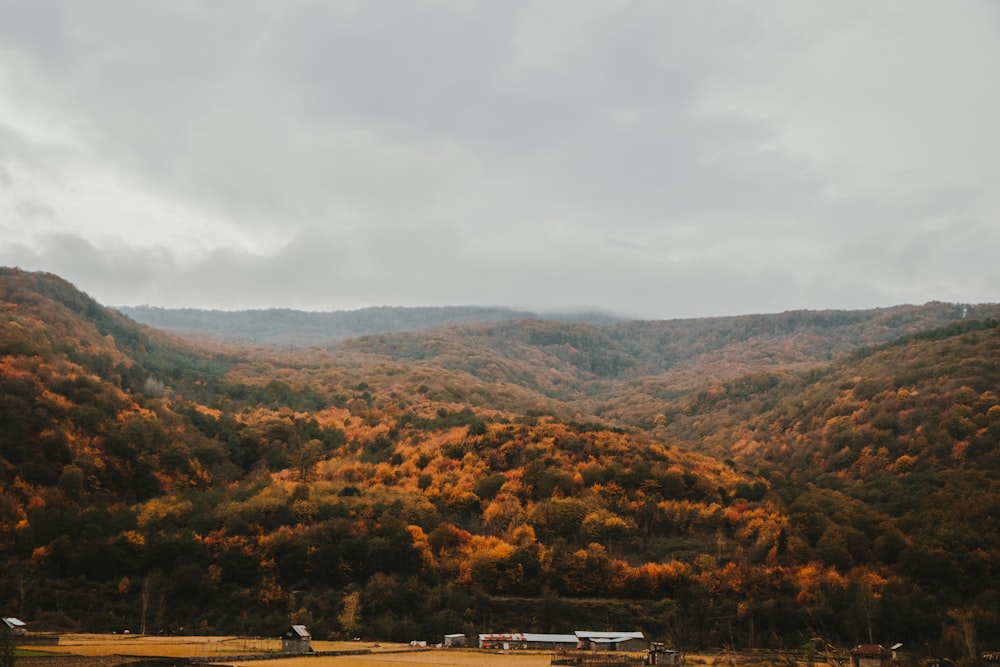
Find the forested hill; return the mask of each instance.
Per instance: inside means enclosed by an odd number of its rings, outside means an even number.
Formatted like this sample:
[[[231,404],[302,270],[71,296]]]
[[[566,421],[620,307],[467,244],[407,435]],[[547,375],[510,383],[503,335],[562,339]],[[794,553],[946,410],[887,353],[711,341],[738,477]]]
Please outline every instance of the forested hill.
[[[794,311],[772,314],[656,321],[624,321],[612,315],[593,312],[555,314],[472,306],[438,307],[375,307],[349,311],[315,312],[279,308],[256,310],[229,311],[120,305],[117,310],[134,321],[166,331],[233,342],[276,345],[282,347],[308,347],[381,334],[425,332],[434,329],[464,325],[486,325],[470,329],[481,345],[495,348],[500,344],[489,337],[539,346],[568,346],[618,357],[619,363],[594,360],[591,365],[597,375],[659,372],[726,349],[732,350],[729,359],[751,369],[785,346],[783,360],[828,361],[855,346],[885,342],[909,333],[940,327],[959,319],[979,319],[1000,315],[998,305],[951,304],[936,302],[923,305],[848,311]],[[393,351],[393,338],[373,338],[382,351]],[[767,341],[761,350],[757,343]]]
[[[225,341],[297,347],[326,344],[365,335],[406,331],[423,331],[443,326],[486,322],[546,318],[564,321],[602,323],[616,320],[612,315],[593,313],[564,314],[543,316],[535,313],[510,309],[469,306],[435,307],[372,307],[348,311],[314,312],[279,308],[235,311],[208,310],[187,308],[173,309],[145,306],[120,306],[118,310],[137,322],[181,334],[208,337]]]
[[[637,321],[603,325],[547,321],[524,320],[440,328],[430,332],[410,332],[361,337],[342,342],[331,349],[332,353],[358,355],[371,363],[400,364],[430,373],[442,371],[467,378],[464,384],[477,390],[452,393],[465,401],[495,406],[501,395],[525,397],[546,409],[599,417],[619,426],[631,426],[660,432],[671,400],[732,381],[747,385],[746,391],[759,382],[769,383],[788,376],[824,368],[849,352],[953,324],[1000,317],[1000,306],[932,303],[857,311],[796,311],[777,314],[667,321]],[[524,400],[509,404],[524,407]],[[440,386],[428,379],[427,386]]]
[[[438,641],[443,633],[638,628],[681,649],[795,647],[819,637],[832,646],[904,642],[931,655],[967,659],[1000,643],[1000,331],[989,307],[965,310],[937,303],[856,316],[855,344],[838,356],[821,320],[838,314],[790,314],[784,333],[769,318],[733,318],[746,328],[690,336],[698,352],[670,352],[676,336],[654,337],[655,323],[635,323],[635,331],[663,344],[662,358],[612,329],[563,323],[485,324],[360,339],[324,349],[283,350],[188,343],[133,323],[54,276],[4,269],[0,271],[0,602],[38,629],[228,632],[272,635],[293,622],[307,624],[315,636]],[[709,373],[670,374],[693,360]],[[489,364],[460,368],[469,354]],[[601,360],[618,358],[621,366],[609,372]],[[884,328],[910,332],[886,341]]]

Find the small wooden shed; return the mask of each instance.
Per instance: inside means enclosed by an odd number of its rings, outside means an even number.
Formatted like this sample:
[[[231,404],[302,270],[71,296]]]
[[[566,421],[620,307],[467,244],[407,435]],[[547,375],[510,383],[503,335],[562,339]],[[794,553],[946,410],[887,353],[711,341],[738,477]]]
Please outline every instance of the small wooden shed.
[[[868,644],[870,645],[859,645],[851,650],[851,663],[852,667],[891,667],[894,663],[894,650],[887,649],[881,645]]]
[[[648,654],[648,665],[664,665],[674,667],[680,664],[680,655],[678,651],[671,649],[667,649],[663,643],[659,642],[651,642]]]
[[[287,653],[295,653],[299,654],[312,652],[311,643],[311,636],[305,625],[292,625],[282,634],[282,652]]]

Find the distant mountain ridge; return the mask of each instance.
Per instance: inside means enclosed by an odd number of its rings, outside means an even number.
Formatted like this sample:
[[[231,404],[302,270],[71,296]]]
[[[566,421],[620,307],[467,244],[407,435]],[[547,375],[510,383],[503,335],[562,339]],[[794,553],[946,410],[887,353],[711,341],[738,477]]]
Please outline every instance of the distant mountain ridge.
[[[333,344],[363,338],[356,347],[384,353],[394,346],[392,335],[419,336],[432,330],[470,327],[461,333],[478,339],[505,338],[533,346],[612,347],[616,355],[636,358],[625,365],[640,373],[668,370],[693,358],[732,347],[749,348],[763,341],[795,340],[800,354],[812,361],[828,361],[858,345],[880,344],[915,332],[938,328],[963,319],[975,320],[1000,316],[1000,305],[929,302],[922,305],[902,305],[880,308],[848,310],[799,310],[776,313],[662,320],[631,320],[595,311],[570,313],[543,313],[499,307],[469,306],[412,307],[382,306],[351,310],[318,312],[279,308],[232,311],[147,306],[120,306],[113,309],[138,323],[177,334],[221,340],[296,348]],[[620,374],[625,368],[618,366],[595,373],[600,376]],[[383,340],[377,337],[384,333],[391,337]]]
[[[144,305],[116,307],[118,311],[137,322],[180,334],[202,336],[233,342],[246,342],[287,347],[304,347],[327,344],[366,335],[429,330],[443,326],[530,319],[542,319],[595,324],[619,321],[615,316],[596,312],[545,314],[507,308],[470,306],[414,307],[379,306],[352,310],[315,312],[282,308],[229,311],[186,308],[164,308]]]
[[[992,304],[968,305],[933,302],[919,306],[907,305],[856,311],[791,311],[786,313],[660,321],[628,321],[602,325],[534,320],[486,323],[439,328],[433,331],[389,333],[345,340],[329,348],[334,355],[364,355],[367,364],[387,363],[434,372],[459,373],[478,383],[485,408],[502,388],[526,392],[541,404],[562,414],[584,413],[619,424],[654,430],[663,413],[663,402],[704,388],[756,375],[788,375],[827,368],[840,357],[903,338],[962,324],[1000,318],[1000,306]]]

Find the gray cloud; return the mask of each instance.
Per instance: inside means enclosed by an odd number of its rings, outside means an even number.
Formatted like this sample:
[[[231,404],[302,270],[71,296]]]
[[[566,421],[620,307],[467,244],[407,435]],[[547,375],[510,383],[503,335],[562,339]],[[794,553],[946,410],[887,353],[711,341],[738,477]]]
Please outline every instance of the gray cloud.
[[[988,0],[935,4],[846,2],[824,7],[777,0],[759,3],[497,2],[224,2],[201,3],[26,1],[0,3],[0,262],[61,273],[105,303],[235,308],[273,306],[330,309],[369,305],[471,303],[540,308],[597,307],[649,318],[815,308],[862,307],[931,300],[995,301],[1000,275],[988,252],[999,243],[1000,91],[990,84],[1000,67],[1000,17]]]

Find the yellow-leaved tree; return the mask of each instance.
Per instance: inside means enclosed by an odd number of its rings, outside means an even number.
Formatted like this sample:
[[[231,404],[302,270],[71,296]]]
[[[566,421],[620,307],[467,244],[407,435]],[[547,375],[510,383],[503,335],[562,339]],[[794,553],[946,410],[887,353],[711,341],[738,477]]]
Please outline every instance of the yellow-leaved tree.
[[[362,622],[360,591],[353,591],[344,595],[342,602],[341,611],[337,616],[337,620],[344,633],[349,637],[354,637],[361,628]]]

